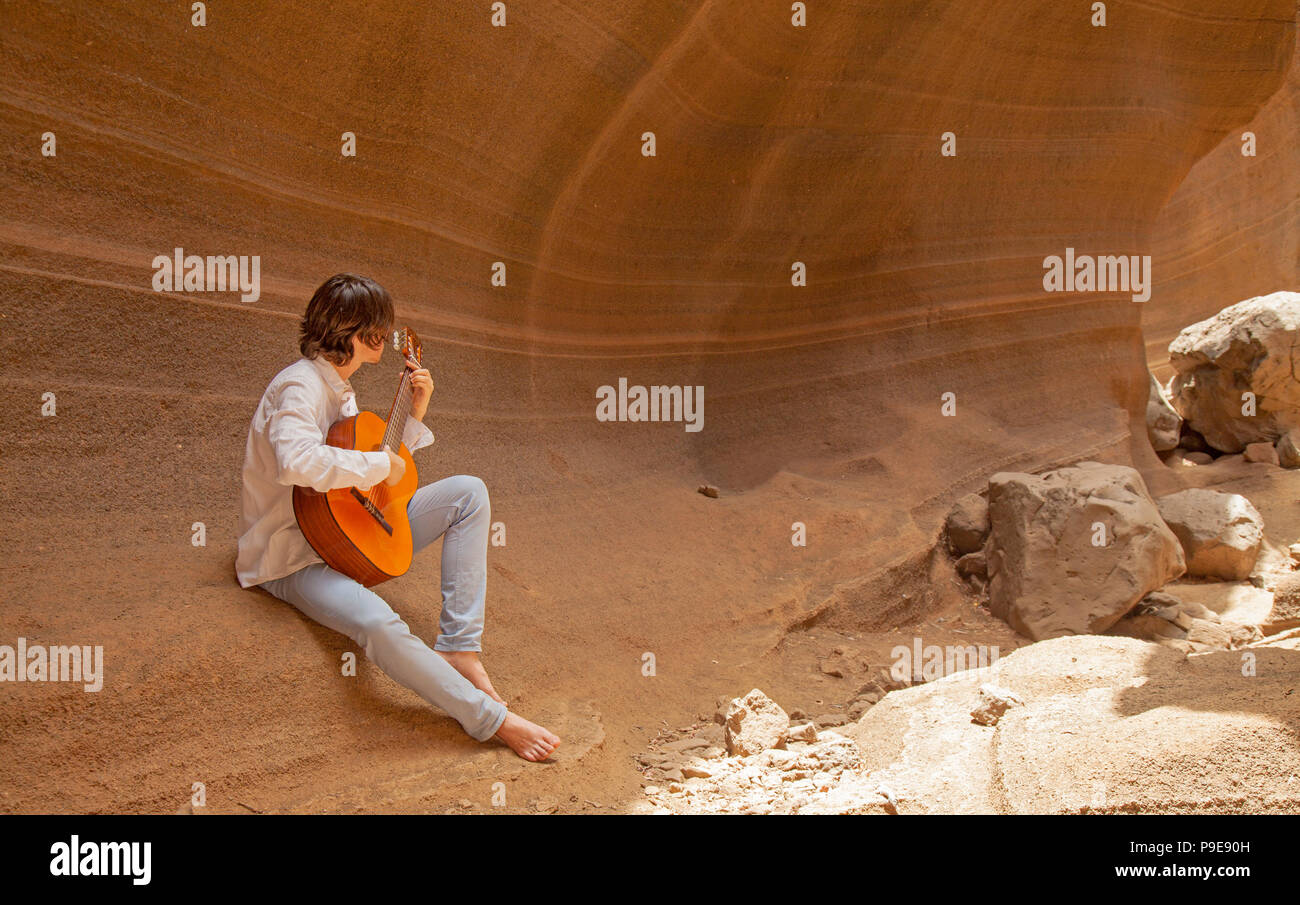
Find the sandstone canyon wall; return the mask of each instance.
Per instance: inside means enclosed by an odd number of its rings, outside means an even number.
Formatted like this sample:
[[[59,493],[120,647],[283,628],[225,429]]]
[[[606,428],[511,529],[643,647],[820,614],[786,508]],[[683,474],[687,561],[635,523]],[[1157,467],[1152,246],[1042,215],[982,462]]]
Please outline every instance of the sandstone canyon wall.
[[[401,690],[367,679],[399,727],[337,736],[365,695],[301,681],[338,660],[332,637],[232,581],[240,460],[249,417],[268,378],[293,359],[296,318],[315,285],[339,269],[369,274],[393,291],[400,315],[423,333],[437,386],[430,417],[439,443],[416,457],[425,479],[465,471],[485,478],[510,542],[493,553],[491,631],[503,684],[577,722],[561,702],[589,701],[611,738],[683,711],[834,588],[929,544],[949,503],[996,473],[1089,458],[1136,465],[1155,490],[1177,489],[1145,441],[1146,371],[1180,327],[1250,294],[1294,287],[1296,274],[1295,0],[1177,0],[1110,4],[1106,27],[1091,26],[1089,4],[1042,0],[919,0],[810,4],[807,28],[792,28],[788,2],[512,2],[506,28],[491,28],[487,5],[378,2],[209,4],[207,25],[192,26],[188,3],[0,3],[0,42],[9,65],[0,90],[0,248],[7,571],[0,623],[11,634],[106,644],[113,681],[94,705],[52,690],[0,702],[4,787],[19,789],[0,809],[167,808],[197,770],[277,806],[298,805],[369,766],[337,766],[356,750],[418,761],[426,752],[401,733],[425,717]],[[1141,305],[1124,293],[1044,293],[1043,258],[1070,247],[1092,254],[1152,254],[1156,291]],[[198,255],[260,255],[262,295],[153,292],[151,260],[177,247]],[[704,428],[596,421],[595,389],[627,382],[704,387]],[[394,607],[437,606],[436,581],[394,589]],[[643,651],[659,650],[662,680],[648,694],[636,669]],[[382,406],[388,373],[357,377],[363,404]],[[55,783],[38,766],[52,760],[93,765]],[[1259,157],[1240,157],[1238,134],[1258,132]],[[791,522],[809,525],[810,547],[791,549]],[[57,395],[58,418],[40,417],[45,392]],[[356,134],[357,156],[340,155],[341,133]],[[57,135],[57,157],[40,155],[43,133]],[[439,739],[451,751],[464,745],[453,725]],[[944,132],[955,134],[956,157],[939,154]],[[807,286],[791,285],[793,263],[806,264]],[[942,415],[942,394],[956,393],[956,417]],[[491,285],[493,262],[505,263],[506,286]],[[656,156],[642,156],[643,133],[654,132]],[[716,501],[694,493],[701,482],[721,488]],[[206,547],[193,546],[193,523],[206,525]]]

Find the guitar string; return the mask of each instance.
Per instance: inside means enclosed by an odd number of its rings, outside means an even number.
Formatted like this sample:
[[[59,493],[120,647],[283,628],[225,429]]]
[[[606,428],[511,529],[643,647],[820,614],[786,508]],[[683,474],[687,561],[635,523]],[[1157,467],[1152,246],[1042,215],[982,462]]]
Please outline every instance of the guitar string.
[[[381,442],[381,450],[394,450],[398,448],[395,440],[397,436],[396,426],[400,424],[404,425],[404,421],[409,412],[404,403],[407,397],[407,375],[409,371],[402,376],[394,403],[390,411],[389,416]],[[381,493],[379,484],[366,493],[372,501],[377,503],[377,496]]]
[[[381,449],[391,449],[396,452],[400,447],[400,439],[403,433],[413,400],[413,387],[410,380],[411,371],[407,368],[400,379],[397,393],[381,443]],[[376,485],[364,494],[372,503],[378,506],[377,496],[380,492],[380,485]]]

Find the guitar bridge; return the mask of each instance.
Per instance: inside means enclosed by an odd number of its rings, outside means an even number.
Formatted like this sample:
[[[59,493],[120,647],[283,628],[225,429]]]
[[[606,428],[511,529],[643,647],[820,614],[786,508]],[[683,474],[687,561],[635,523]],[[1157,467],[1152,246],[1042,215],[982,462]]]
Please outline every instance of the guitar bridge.
[[[391,525],[386,521],[378,507],[374,503],[373,501],[363,495],[357,488],[352,487],[351,492],[354,497],[365,509],[370,515],[376,519],[384,530],[391,536],[393,532]]]

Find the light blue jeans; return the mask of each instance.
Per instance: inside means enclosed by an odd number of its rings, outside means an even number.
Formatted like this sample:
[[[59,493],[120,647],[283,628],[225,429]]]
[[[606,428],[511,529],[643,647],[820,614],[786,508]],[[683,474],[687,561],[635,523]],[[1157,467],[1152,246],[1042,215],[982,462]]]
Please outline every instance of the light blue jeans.
[[[372,590],[319,562],[288,575],[259,585],[278,598],[290,603],[311,619],[354,640],[383,672],[455,718],[469,735],[480,741],[493,737],[506,717],[507,707],[474,686],[435,651],[480,651],[485,609],[487,544],[490,524],[490,504],[486,486],[477,476],[457,475],[418,488],[407,507],[416,552],[445,534],[441,564],[442,605],[438,636],[433,650],[411,632],[405,622]]]

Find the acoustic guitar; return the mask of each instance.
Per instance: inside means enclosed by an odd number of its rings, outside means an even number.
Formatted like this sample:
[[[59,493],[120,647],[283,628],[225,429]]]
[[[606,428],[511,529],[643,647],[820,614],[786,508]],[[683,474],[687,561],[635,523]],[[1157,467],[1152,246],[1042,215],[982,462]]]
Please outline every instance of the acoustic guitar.
[[[410,369],[404,368],[387,420],[367,410],[333,423],[326,437],[327,445],[343,449],[366,451],[391,450],[402,458],[406,467],[402,479],[392,487],[382,481],[364,492],[355,487],[320,492],[305,486],[293,486],[293,506],[298,525],[310,545],[328,566],[368,587],[404,574],[410,567],[413,551],[411,531],[406,506],[419,485],[413,458],[401,439],[414,397]],[[420,366],[423,352],[416,334],[408,328],[393,332],[393,346],[407,360]]]

